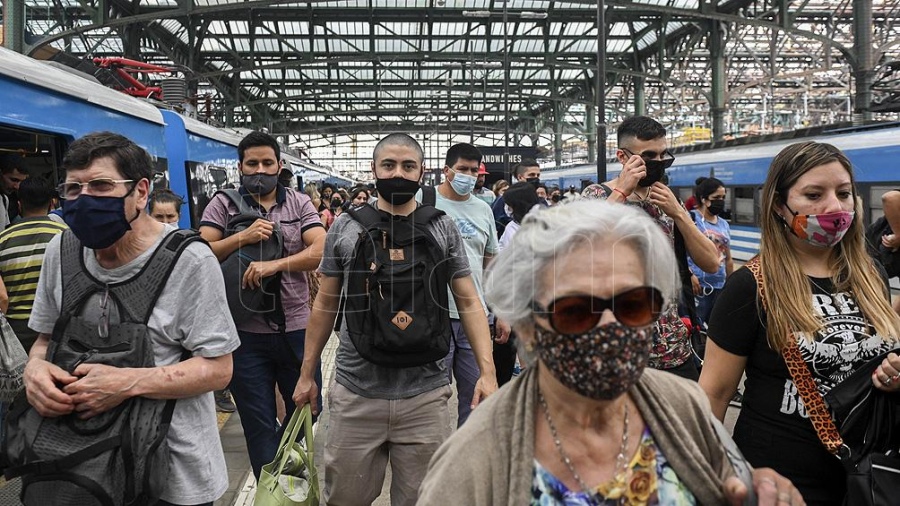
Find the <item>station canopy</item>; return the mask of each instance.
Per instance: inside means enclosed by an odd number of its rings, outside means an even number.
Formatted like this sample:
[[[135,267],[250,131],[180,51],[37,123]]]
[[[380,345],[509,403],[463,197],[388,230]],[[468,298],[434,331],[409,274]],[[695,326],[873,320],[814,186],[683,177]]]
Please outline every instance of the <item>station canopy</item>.
[[[591,136],[595,113],[598,64],[598,3],[591,0],[312,0],[305,2],[206,0],[25,0],[27,52],[43,58],[56,49],[80,58],[125,57],[170,68],[187,80],[189,100],[200,116],[217,124],[270,130],[314,146],[348,134],[376,136],[386,131],[435,132],[497,142],[509,135],[519,144],[544,145],[555,135]],[[853,0],[764,1],[760,0],[610,0],[605,2],[605,122],[612,126],[638,109],[678,128],[709,128],[714,92],[724,92],[728,133],[736,135],[838,121],[852,117],[857,50],[854,46]],[[872,10],[863,27],[872,31],[871,58],[875,75],[875,104],[890,112],[894,89],[893,67],[898,64],[898,0],[856,0]],[[714,90],[711,77],[715,34],[721,35],[725,61],[724,90]],[[169,76],[162,72],[138,75],[144,82],[155,83]]]

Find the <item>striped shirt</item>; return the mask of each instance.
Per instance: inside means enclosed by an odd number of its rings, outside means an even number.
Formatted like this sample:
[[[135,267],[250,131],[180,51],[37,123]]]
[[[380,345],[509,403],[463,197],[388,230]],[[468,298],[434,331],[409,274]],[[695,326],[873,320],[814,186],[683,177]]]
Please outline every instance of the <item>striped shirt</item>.
[[[0,232],[0,277],[5,285],[9,298],[9,307],[6,316],[10,319],[27,321],[31,313],[45,250],[47,245],[53,237],[63,232],[68,226],[56,222],[45,216],[25,218]]]

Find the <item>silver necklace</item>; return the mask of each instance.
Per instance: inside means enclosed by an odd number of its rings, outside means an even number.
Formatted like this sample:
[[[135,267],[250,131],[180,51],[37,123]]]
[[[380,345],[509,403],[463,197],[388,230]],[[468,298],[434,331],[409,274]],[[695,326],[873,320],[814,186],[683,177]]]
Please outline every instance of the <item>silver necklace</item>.
[[[546,402],[542,392],[538,389],[538,398],[546,420],[550,429],[551,435],[562,462],[563,462],[584,492],[588,494],[589,497],[593,498],[597,495],[582,479],[576,470],[570,458],[563,448],[558,432],[552,419]],[[626,401],[624,412],[624,426],[620,450],[616,458],[616,462],[614,472],[614,480],[619,483],[624,477],[626,462],[626,454],[628,445],[629,433],[629,411],[627,402]]]
[[[813,276],[807,276],[810,282],[822,291],[822,293],[829,294],[833,292],[833,290],[828,290],[826,289],[818,283],[816,282]]]

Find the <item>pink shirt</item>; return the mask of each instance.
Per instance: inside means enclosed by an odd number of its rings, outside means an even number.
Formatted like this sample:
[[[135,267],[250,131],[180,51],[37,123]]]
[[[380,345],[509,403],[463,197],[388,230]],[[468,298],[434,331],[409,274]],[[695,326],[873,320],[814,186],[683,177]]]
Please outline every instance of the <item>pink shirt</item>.
[[[292,255],[304,250],[306,246],[302,239],[302,234],[309,229],[322,226],[319,216],[307,194],[277,185],[276,203],[267,213],[263,212],[263,216],[275,223],[281,228],[284,239],[284,257]],[[310,310],[307,277],[306,272],[282,272],[281,293],[286,320],[286,331],[290,332],[306,328]],[[216,194],[204,210],[200,226],[211,226],[223,232],[230,217],[239,214],[237,207],[223,194]],[[278,332],[260,315],[247,320],[235,323],[239,331],[268,334]],[[239,191],[251,206],[259,208],[259,204],[241,187]]]

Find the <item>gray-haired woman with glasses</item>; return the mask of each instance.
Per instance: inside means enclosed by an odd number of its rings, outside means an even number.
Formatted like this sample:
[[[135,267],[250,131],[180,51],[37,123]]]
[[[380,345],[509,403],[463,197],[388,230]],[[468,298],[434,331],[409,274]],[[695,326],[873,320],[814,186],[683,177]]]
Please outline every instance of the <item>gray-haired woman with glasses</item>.
[[[657,225],[642,212],[622,205],[585,200],[528,214],[512,242],[492,263],[485,282],[486,299],[498,316],[511,323],[535,365],[488,400],[436,453],[420,492],[419,504],[444,504],[450,496],[456,504],[739,504],[748,489],[736,476],[722,439],[717,433],[706,397],[696,384],[667,373],[646,369],[650,351],[650,327],[679,291],[673,251]],[[753,484],[763,504],[774,504],[779,494],[798,504],[804,504],[790,483],[770,470],[754,471]]]

